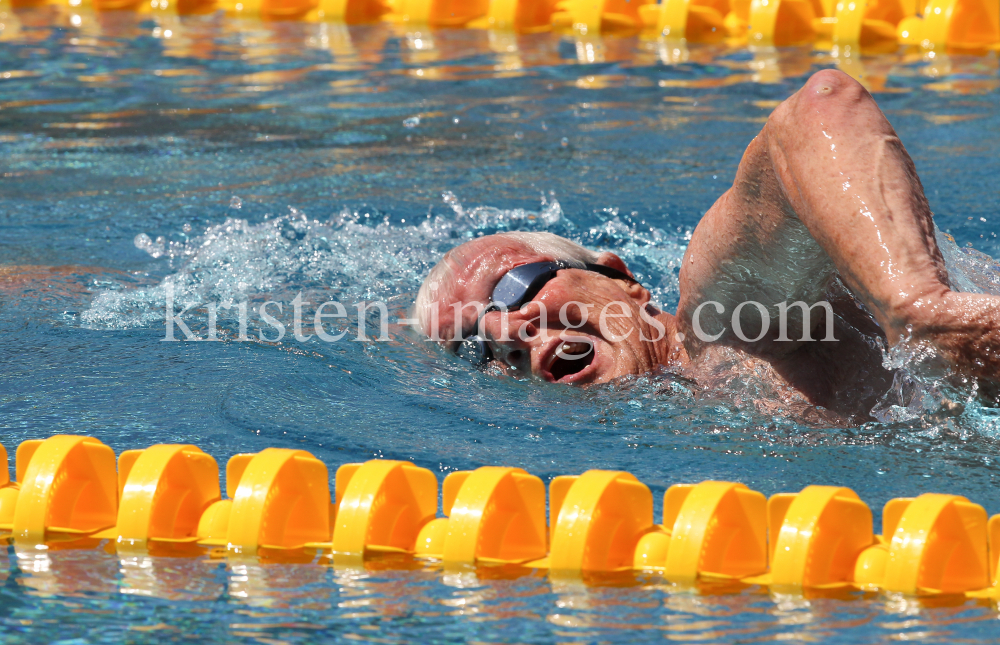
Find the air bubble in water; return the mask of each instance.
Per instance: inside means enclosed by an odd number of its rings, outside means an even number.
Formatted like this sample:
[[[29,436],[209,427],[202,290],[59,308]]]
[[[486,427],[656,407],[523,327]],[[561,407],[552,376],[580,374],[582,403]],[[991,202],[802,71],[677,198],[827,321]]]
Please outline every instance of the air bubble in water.
[[[185,233],[190,233],[192,229],[192,227],[190,223],[185,223],[182,227],[182,231]]]
[[[242,201],[238,196],[233,196],[230,201],[229,207],[235,209],[242,209]]]
[[[403,126],[411,129],[416,127],[420,124],[420,120],[421,120],[419,116],[414,116],[408,118],[403,121]]]
[[[523,132],[519,131],[517,131],[514,136],[517,140],[521,140],[525,137],[524,136]]]
[[[564,147],[568,147],[569,143],[568,138],[564,137],[561,140],[561,146]]]

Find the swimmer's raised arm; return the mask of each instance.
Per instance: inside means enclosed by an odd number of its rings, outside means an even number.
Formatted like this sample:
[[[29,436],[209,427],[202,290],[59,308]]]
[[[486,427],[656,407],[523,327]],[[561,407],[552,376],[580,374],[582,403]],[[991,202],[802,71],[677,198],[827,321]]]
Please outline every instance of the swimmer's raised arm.
[[[708,388],[731,372],[751,373],[782,392],[797,392],[814,405],[862,418],[892,381],[870,339],[883,333],[892,345],[906,336],[935,343],[944,357],[967,372],[996,380],[1000,370],[1000,298],[951,292],[944,263],[935,241],[931,214],[913,163],[874,100],[859,84],[840,72],[826,71],[814,75],[802,89],[778,107],[743,156],[733,186],[711,207],[694,232],[680,271],[680,301],[676,318],[652,305],[650,292],[630,277],[622,259],[609,252],[599,254],[547,233],[508,233],[476,238],[451,250],[424,281],[415,306],[425,334],[482,366],[490,365],[560,383],[592,383],[648,372],[660,366],[681,370]],[[808,328],[813,338],[803,334],[804,312],[811,305]],[[857,306],[859,300],[871,312],[874,322]],[[515,303],[504,314],[497,303]],[[851,294],[833,283],[839,276]],[[771,324],[763,327],[763,310]],[[604,316],[615,305],[616,316]]]
[[[693,235],[681,272],[681,300],[678,313],[682,328],[690,333],[694,311],[705,301],[721,302],[727,313],[712,320],[718,330],[738,303],[753,300],[771,306],[783,301],[801,300],[811,304],[820,301],[834,272],[869,309],[893,345],[912,331],[913,339],[933,341],[950,361],[970,372],[996,379],[1000,365],[1000,298],[952,292],[935,238],[931,213],[912,160],[870,94],[844,73],[828,70],[815,74],[802,89],[779,106],[744,154],[734,184],[707,213]],[[750,348],[760,353],[780,355],[794,349],[794,344],[776,342],[776,329]],[[688,351],[697,354],[703,347],[695,334],[687,333]],[[703,328],[714,312],[704,307],[700,317]],[[732,340],[731,328],[724,339]]]

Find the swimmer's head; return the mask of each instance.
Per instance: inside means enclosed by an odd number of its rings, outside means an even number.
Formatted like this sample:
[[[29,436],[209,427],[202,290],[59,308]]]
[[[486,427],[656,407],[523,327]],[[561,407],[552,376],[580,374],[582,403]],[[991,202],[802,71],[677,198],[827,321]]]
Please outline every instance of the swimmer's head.
[[[597,253],[551,233],[510,232],[478,238],[450,250],[428,275],[419,292],[414,308],[423,332],[455,353],[465,338],[478,334],[486,344],[494,366],[521,375],[532,374],[548,381],[580,384],[605,381],[628,374],[641,374],[669,361],[682,348],[674,340],[676,329],[674,317],[653,307],[649,291],[636,281],[612,277],[586,268],[586,264],[601,265],[631,276],[623,260],[612,252]],[[511,269],[527,264],[558,261],[568,264],[570,268],[562,269],[519,309],[482,313],[491,303],[494,288]]]

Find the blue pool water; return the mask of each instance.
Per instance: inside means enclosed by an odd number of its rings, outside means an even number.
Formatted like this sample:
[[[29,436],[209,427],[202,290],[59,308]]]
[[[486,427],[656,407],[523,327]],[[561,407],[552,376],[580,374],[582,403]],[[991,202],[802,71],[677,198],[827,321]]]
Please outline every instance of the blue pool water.
[[[471,30],[408,32],[385,25],[267,24],[214,15],[189,18],[0,8],[0,442],[10,450],[23,440],[63,433],[94,435],[118,451],[164,442],[192,442],[219,459],[272,446],[307,449],[330,466],[380,457],[406,459],[440,473],[486,465],[520,466],[544,479],[594,468],[627,470],[651,487],[657,500],[670,484],[715,479],[740,481],[768,495],[816,483],[850,486],[879,514],[887,499],[932,491],[963,494],[996,514],[1000,416],[966,391],[949,389],[896,356],[920,396],[882,401],[875,422],[836,428],[773,414],[764,386],[750,379],[707,397],[664,374],[586,390],[540,385],[473,372],[394,324],[388,342],[239,342],[233,313],[219,315],[221,342],[162,342],[167,285],[180,304],[307,300],[388,301],[394,317],[403,317],[425,273],[445,250],[472,236],[503,230],[548,230],[623,256],[668,309],[677,305],[677,264],[700,216],[731,181],[740,155],[775,105],[799,87],[810,71],[839,64],[824,54],[801,49],[755,52],[718,45],[691,48],[683,62],[665,64],[656,43],[623,36],[579,41],[550,34],[512,37]],[[458,576],[409,560],[376,560],[366,571],[338,570],[323,563],[243,565],[206,557],[121,558],[105,550],[65,550],[31,559],[0,549],[0,642],[164,642],[631,642],[880,641],[994,642],[1000,633],[994,605],[957,598],[919,600],[860,593],[787,597],[757,587],[707,586],[697,593],[677,589],[655,575],[595,578],[586,586],[551,582],[541,573],[495,568]],[[916,161],[956,279],[965,287],[998,292],[1000,273],[988,256],[1000,257],[995,221],[1000,214],[1000,82],[996,55],[927,60],[901,53],[838,63],[865,80]],[[196,307],[186,316],[193,332],[204,336],[208,310]]]

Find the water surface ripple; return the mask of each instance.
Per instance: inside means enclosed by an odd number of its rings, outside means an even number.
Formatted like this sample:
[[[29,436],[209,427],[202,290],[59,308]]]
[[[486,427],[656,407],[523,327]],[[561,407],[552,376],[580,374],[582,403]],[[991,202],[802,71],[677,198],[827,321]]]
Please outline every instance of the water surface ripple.
[[[800,423],[755,403],[754,379],[707,398],[665,373],[587,390],[551,387],[474,372],[394,324],[388,343],[238,342],[233,316],[220,316],[222,343],[162,343],[166,287],[186,306],[193,333],[204,334],[208,303],[339,299],[346,304],[385,299],[396,317],[403,316],[426,272],[445,250],[468,238],[503,230],[548,230],[623,256],[665,307],[677,306],[677,266],[699,217],[731,181],[743,149],[773,109],[815,69],[839,65],[869,86],[914,158],[937,221],[955,282],[965,289],[996,290],[997,237],[1000,110],[997,55],[923,59],[909,52],[844,60],[801,49],[749,51],[720,45],[693,47],[670,65],[657,43],[630,36],[577,40],[550,34],[519,36],[472,30],[409,31],[390,26],[255,22],[215,15],[180,16],[0,6],[0,440],[11,453],[20,441],[62,433],[95,435],[117,451],[168,442],[195,443],[218,460],[272,446],[307,449],[331,466],[378,457],[407,459],[441,474],[486,465],[520,466],[544,479],[594,468],[629,470],[652,488],[658,504],[670,484],[715,479],[740,481],[768,495],[814,484],[849,485],[873,508],[877,527],[886,500],[929,492],[962,493],[996,514],[1000,417],[960,388],[946,391],[917,373],[886,398],[878,421],[851,428]],[[582,584],[551,582],[539,572],[494,568],[460,575],[405,560],[379,559],[364,571],[335,569],[322,560],[297,564],[241,563],[208,557],[116,556],[101,548],[23,553],[0,547],[0,640],[6,643],[173,642],[626,642],[651,640],[740,643],[773,640],[867,643],[879,641],[995,642],[999,615],[993,605],[956,598],[910,599],[854,592],[786,596],[755,587],[676,588],[656,576],[595,577]],[[967,397],[942,413],[941,397]]]

